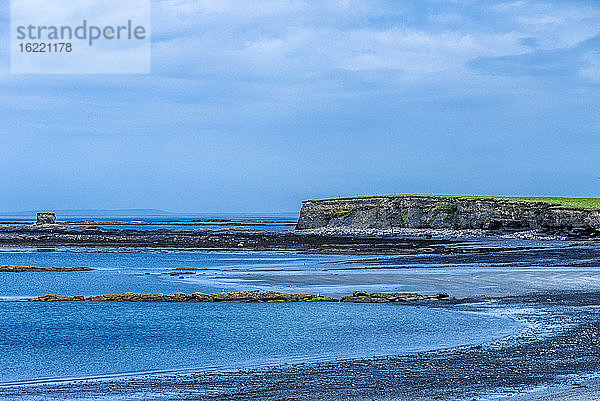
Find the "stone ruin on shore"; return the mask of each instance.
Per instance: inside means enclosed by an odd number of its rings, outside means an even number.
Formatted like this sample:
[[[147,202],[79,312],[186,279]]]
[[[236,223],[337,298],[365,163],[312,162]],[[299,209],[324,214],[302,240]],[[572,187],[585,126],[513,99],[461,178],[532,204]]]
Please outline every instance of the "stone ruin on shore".
[[[45,224],[56,224],[56,216],[54,212],[40,212],[38,213],[37,214],[37,219],[36,224],[40,225]]]

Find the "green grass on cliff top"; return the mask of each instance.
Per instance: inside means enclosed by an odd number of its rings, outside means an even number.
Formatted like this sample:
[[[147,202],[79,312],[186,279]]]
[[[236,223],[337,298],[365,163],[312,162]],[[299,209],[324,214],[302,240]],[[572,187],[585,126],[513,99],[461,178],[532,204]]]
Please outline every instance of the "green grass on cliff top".
[[[489,199],[509,201],[514,201],[538,203],[544,203],[565,208],[581,209],[600,210],[600,198],[579,198],[557,197],[532,197],[510,196],[480,196],[446,195],[411,194],[395,194],[393,195],[378,195],[337,198],[324,199],[324,200],[343,199],[373,198],[376,197],[391,197],[414,196],[424,197],[455,198],[480,199]]]

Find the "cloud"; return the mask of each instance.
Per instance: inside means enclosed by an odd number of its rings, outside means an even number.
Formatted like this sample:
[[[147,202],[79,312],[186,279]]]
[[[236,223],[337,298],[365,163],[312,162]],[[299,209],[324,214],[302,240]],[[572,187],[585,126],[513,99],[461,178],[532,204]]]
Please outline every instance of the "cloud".
[[[598,34],[600,29],[596,22],[600,15],[600,9],[566,4],[551,7],[539,2],[522,1],[491,5],[472,3],[455,5],[456,11],[427,13],[421,22],[409,23],[411,10],[403,8],[394,11],[390,2],[354,0],[329,2],[301,1],[275,1],[253,2],[227,0],[219,1],[206,0],[196,1],[172,0],[157,3],[155,14],[160,14],[154,25],[155,49],[155,71],[162,75],[204,75],[228,77],[235,79],[282,79],[288,77],[324,75],[338,69],[353,71],[394,70],[406,77],[419,79],[441,73],[455,76],[464,73],[474,61],[483,58],[521,56],[531,52],[533,47],[538,50],[552,50],[572,47]],[[474,24],[467,21],[485,19],[484,13],[493,13],[494,24]]]
[[[595,51],[600,43],[600,35],[579,43],[575,46],[548,50],[540,49],[536,44],[531,51],[524,54],[495,57],[480,57],[469,62],[470,67],[481,73],[516,77],[525,76],[544,79],[548,77],[569,78],[574,84],[581,77],[594,81],[596,76],[597,60],[597,52]]]
[[[600,53],[596,52],[597,53],[587,53],[582,57],[585,63],[583,67],[580,68],[579,72],[582,77],[589,79],[596,82],[600,83]]]
[[[173,77],[197,80],[218,79],[239,81],[258,80],[277,80],[291,82],[296,80],[330,76],[332,71],[343,70],[366,73],[375,70],[395,71],[406,80],[421,80],[442,73],[455,78],[470,73],[469,69],[484,59],[523,56],[531,52],[571,48],[600,33],[600,27],[596,22],[600,16],[600,8],[578,3],[552,3],[533,1],[493,2],[403,2],[401,6],[396,2],[381,0],[296,1],[288,0],[159,0],[153,2],[152,38],[153,42],[153,71],[156,77]],[[0,43],[2,55],[7,44]],[[478,66],[476,72],[485,72]]]

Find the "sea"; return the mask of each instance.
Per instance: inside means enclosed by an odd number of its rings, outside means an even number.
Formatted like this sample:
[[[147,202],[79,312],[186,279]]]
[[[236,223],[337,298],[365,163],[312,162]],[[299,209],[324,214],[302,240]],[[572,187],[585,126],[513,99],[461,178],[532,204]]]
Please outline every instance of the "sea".
[[[508,316],[450,308],[409,305],[332,303],[276,303],[272,304],[68,302],[50,303],[28,302],[29,298],[47,294],[87,296],[131,291],[143,293],[204,292],[267,290],[335,296],[350,295],[353,290],[435,293],[444,292],[459,296],[494,295],[533,291],[539,286],[554,285],[561,288],[589,286],[600,287],[598,267],[589,262],[600,259],[599,246],[586,243],[483,238],[456,244],[457,249],[468,247],[510,247],[508,251],[487,260],[483,251],[480,257],[467,259],[459,255],[330,255],[302,253],[293,251],[216,251],[199,249],[54,247],[0,246],[0,264],[67,267],[84,266],[96,269],[87,272],[0,273],[0,386],[89,378],[105,378],[153,373],[207,370],[227,370],[285,364],[398,355],[490,342],[517,334],[526,328]],[[181,222],[190,222],[193,229],[200,221],[218,227],[230,223],[250,229],[292,230],[295,215],[93,216],[110,229],[134,228],[110,223],[150,223],[143,229],[159,229]],[[182,274],[178,268],[194,268],[191,274]],[[79,221],[81,216],[70,216],[71,221]]]

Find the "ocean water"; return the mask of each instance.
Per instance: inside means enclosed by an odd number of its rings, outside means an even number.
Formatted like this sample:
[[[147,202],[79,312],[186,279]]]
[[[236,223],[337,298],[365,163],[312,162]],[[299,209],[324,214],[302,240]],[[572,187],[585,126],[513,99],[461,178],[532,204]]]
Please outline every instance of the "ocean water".
[[[275,364],[402,354],[481,342],[515,333],[520,326],[510,319],[471,313],[402,305],[325,303],[255,304],[240,304],[108,303],[52,303],[0,302],[0,386],[21,382],[177,370],[229,369]]]
[[[259,304],[114,303],[37,303],[20,300],[48,293],[67,295],[92,295],[130,291],[146,293],[201,292],[207,293],[256,289],[329,294],[352,292],[348,285],[310,286],[319,275],[328,275],[329,270],[349,263],[353,265],[365,257],[334,255],[310,255],[291,252],[212,251],[198,250],[58,247],[53,249],[29,247],[0,247],[0,264],[71,267],[86,266],[97,269],[89,272],[49,273],[0,273],[0,382],[9,385],[19,382],[191,369],[230,369],[271,364],[402,354],[483,342],[517,332],[521,326],[507,318],[423,307],[396,305],[327,303]],[[296,282],[283,283],[264,281],[294,274],[303,279]],[[176,267],[200,268],[192,275],[170,275]]]
[[[93,226],[110,229],[131,229],[144,231],[162,229],[229,229],[234,228],[239,229],[280,230],[293,230],[298,217],[298,213],[252,214],[179,214],[164,212],[151,215],[132,214],[127,211],[118,214],[100,211],[83,213],[75,211],[68,212],[57,212],[57,222],[72,223],[68,226],[82,226],[86,224],[72,224],[77,221],[92,220],[99,222],[104,222],[108,224],[99,224]],[[0,213],[0,222],[14,222],[28,224],[35,222],[36,216],[34,212],[14,214]],[[111,224],[109,223],[131,223],[129,224]]]
[[[255,284],[253,282],[272,275],[318,272],[337,265],[342,261],[352,259],[347,256],[323,255],[308,255],[291,252],[215,251],[159,249],[95,249],[58,247],[49,252],[47,248],[39,249],[32,247],[0,247],[0,265],[20,265],[44,267],[73,267],[78,266],[93,267],[94,271],[65,273],[57,272],[41,273],[33,272],[17,273],[0,273],[0,299],[22,299],[49,293],[65,295],[94,295],[111,293],[136,292],[146,293],[197,292],[212,293],[216,292],[261,289],[284,289],[291,292],[302,289],[292,284],[281,287]],[[200,268],[193,275],[175,274],[174,268]]]
[[[170,224],[166,222],[164,223],[148,225],[142,224],[129,225],[107,224],[101,224],[93,226],[108,229],[127,229],[144,231],[148,231],[160,229],[236,229],[284,231],[293,230],[294,226],[293,225],[280,223],[249,224],[247,222],[217,223],[212,224],[208,223],[198,224]],[[70,227],[80,227],[86,225],[77,225],[71,224]]]

